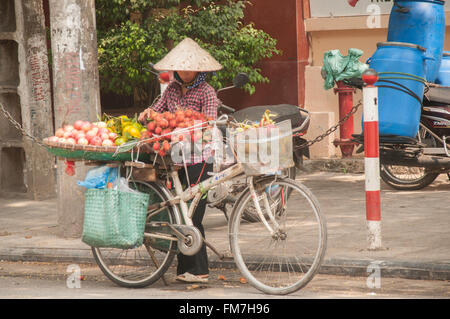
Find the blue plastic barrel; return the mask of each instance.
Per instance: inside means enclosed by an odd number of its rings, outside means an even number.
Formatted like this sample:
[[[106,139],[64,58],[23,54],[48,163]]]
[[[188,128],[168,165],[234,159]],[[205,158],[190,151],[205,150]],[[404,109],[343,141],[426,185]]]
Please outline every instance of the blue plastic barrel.
[[[444,51],[437,79],[436,78],[436,83],[441,85],[444,86],[450,86],[450,51]]]
[[[394,0],[394,4],[391,12],[389,21],[387,41],[392,42],[402,42],[416,44],[426,48],[426,55],[435,59],[433,60],[427,60],[426,78],[428,82],[434,82],[437,77],[443,51],[445,32],[445,22],[444,1],[438,0]]]
[[[391,42],[382,42],[377,45],[378,49],[368,61],[370,67],[376,70],[379,74],[379,80],[375,85],[379,87],[378,92],[379,135],[395,135],[400,136],[415,137],[418,131],[421,111],[421,104],[424,92],[425,63],[426,59],[424,54],[426,49],[414,44]]]

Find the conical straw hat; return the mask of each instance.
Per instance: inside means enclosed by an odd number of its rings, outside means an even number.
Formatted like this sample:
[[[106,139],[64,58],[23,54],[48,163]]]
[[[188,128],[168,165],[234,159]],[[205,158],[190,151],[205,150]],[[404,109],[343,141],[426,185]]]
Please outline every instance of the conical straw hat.
[[[222,69],[222,65],[213,58],[207,51],[203,49],[193,40],[189,38],[185,38],[164,57],[164,58],[154,65],[154,68],[159,71],[165,71],[169,70],[176,71],[190,71],[207,72],[216,71]]]

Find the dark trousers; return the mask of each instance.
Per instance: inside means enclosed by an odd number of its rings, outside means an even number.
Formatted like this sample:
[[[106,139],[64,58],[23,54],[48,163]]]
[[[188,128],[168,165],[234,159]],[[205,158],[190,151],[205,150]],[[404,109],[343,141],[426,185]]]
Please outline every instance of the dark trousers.
[[[204,243],[198,253],[192,256],[187,256],[180,253],[177,256],[178,260],[177,275],[183,274],[188,272],[194,275],[203,275],[209,273],[208,260],[206,246]],[[210,177],[207,173],[209,171],[213,171],[213,165],[207,163],[203,170],[204,163],[200,163],[187,167],[190,184],[195,184],[200,177],[200,182]],[[207,203],[206,198],[200,200],[192,217],[193,225],[199,229],[199,230],[204,238],[205,234],[202,222],[205,212]],[[184,169],[179,171],[179,175],[181,183],[187,185],[186,175]]]

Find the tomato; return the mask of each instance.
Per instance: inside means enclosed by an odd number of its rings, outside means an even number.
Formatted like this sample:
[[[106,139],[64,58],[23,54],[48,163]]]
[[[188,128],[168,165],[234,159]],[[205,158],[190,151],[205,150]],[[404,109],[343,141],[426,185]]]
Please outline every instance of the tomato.
[[[193,111],[191,109],[187,109],[185,112],[185,116],[187,117],[191,117],[193,115]]]
[[[153,149],[154,151],[158,151],[160,148],[160,144],[157,142],[156,141],[153,145]]]
[[[154,133],[158,135],[161,135],[162,131],[162,128],[158,126],[157,128],[156,126]]]

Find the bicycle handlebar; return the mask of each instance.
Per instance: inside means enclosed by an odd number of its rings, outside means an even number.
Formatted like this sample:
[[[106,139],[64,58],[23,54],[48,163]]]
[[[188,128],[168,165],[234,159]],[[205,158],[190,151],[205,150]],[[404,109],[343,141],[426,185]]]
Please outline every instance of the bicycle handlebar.
[[[221,108],[225,110],[230,113],[234,113],[236,110],[233,108],[225,105],[221,103],[219,106],[219,110]]]

